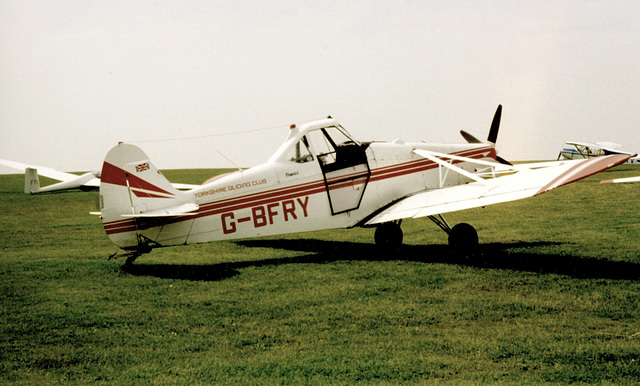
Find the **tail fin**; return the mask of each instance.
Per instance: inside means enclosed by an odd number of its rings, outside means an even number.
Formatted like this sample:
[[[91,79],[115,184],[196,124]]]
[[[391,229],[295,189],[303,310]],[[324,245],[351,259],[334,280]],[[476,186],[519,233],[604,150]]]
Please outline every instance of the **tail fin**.
[[[197,206],[186,194],[175,189],[171,184],[150,161],[148,156],[139,148],[133,145],[120,143],[109,151],[103,164],[100,187],[100,203],[105,231],[115,244],[124,249],[140,249],[144,246],[148,248],[149,242],[155,242],[160,231],[158,227],[162,225],[161,217],[177,216],[197,210]],[[149,221],[148,217],[156,217],[154,225]]]
[[[95,186],[90,180],[95,180],[96,176],[94,172],[89,172],[79,176],[72,174],[54,171],[56,174],[54,179],[59,178],[65,178],[60,182],[41,187],[37,170],[38,169],[26,167],[25,170],[25,193],[32,194],[56,191],[60,190],[80,188],[86,187],[91,188]],[[46,170],[42,173],[46,178],[49,175]]]
[[[40,190],[40,186],[38,174],[36,169],[27,167],[25,170],[25,182],[24,193],[31,194],[36,193]]]

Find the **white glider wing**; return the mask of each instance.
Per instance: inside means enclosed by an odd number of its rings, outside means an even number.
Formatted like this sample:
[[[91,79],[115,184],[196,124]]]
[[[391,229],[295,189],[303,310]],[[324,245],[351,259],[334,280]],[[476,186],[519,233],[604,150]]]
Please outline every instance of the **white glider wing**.
[[[91,172],[81,175],[63,172],[49,167],[26,164],[8,160],[0,159],[0,165],[4,165],[19,170],[25,171],[25,193],[31,194],[48,192],[67,189],[71,189],[83,187],[88,188],[99,188],[100,184],[100,179],[97,172]],[[41,187],[39,181],[38,175],[47,177],[61,182]],[[178,190],[190,190],[200,185],[176,183],[171,184]]]
[[[368,220],[364,225],[369,225],[397,220],[405,218],[416,218],[440,214],[526,198],[541,194],[553,189],[576,181],[606,169],[625,162],[631,155],[613,155],[580,160],[562,161],[512,166],[512,174],[499,177],[480,180],[473,177],[474,181],[467,184],[424,191],[404,198],[387,207]],[[417,150],[415,152],[430,159],[434,157],[434,153]],[[452,159],[452,157],[436,157],[441,159],[441,166],[450,167],[455,172],[453,165],[448,164],[442,158]],[[477,160],[467,159],[468,162],[479,163]]]
[[[24,170],[25,174],[25,193],[32,194],[84,187],[93,188],[99,188],[100,180],[97,176],[98,172],[91,172],[79,175],[63,172],[52,168],[27,164],[1,159],[0,164],[20,170]],[[42,187],[41,188],[39,180],[39,174],[61,182]]]
[[[80,176],[75,174],[63,172],[49,167],[21,163],[3,159],[0,159],[0,164],[19,170],[23,171],[27,169],[36,169],[39,175],[47,177],[56,180],[64,182],[74,181]],[[100,180],[97,178],[85,181],[82,185],[87,186],[95,187],[99,187]]]
[[[615,179],[606,180],[602,180],[601,183],[625,183],[640,182],[640,176],[635,176],[637,177],[631,177]]]

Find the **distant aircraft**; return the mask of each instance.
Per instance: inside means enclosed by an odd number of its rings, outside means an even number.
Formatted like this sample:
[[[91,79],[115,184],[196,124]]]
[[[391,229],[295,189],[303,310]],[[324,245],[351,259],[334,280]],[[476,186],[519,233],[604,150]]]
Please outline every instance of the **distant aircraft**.
[[[375,244],[396,249],[402,244],[401,219],[428,217],[448,234],[449,244],[455,251],[473,251],[478,245],[477,231],[469,224],[449,225],[441,214],[535,196],[625,162],[630,155],[615,155],[583,160],[512,165],[497,156],[495,148],[502,107],[498,106],[487,141],[483,143],[465,131],[466,144],[438,144],[397,140],[390,142],[361,142],[356,140],[333,118],[291,125],[287,138],[266,163],[247,169],[212,178],[199,187],[185,192],[178,191],[161,175],[145,153],[135,145],[120,143],[108,152],[102,167],[100,189],[100,208],[105,232],[114,244],[126,251],[127,264],[153,248],[336,228],[375,227]]]
[[[625,183],[640,182],[640,176],[635,176],[637,177],[631,177],[615,179],[603,180],[602,179],[601,183]]]
[[[64,172],[48,167],[31,165],[2,159],[0,159],[0,164],[16,169],[25,171],[25,183],[24,192],[28,194],[33,194],[64,190],[69,189],[96,190],[100,187],[100,172],[96,171],[90,172],[80,175]],[[38,173],[44,176],[61,182],[41,187]],[[176,189],[187,190],[191,189],[200,185],[180,184],[173,184]]]
[[[640,164],[640,158],[634,153],[618,150],[623,146],[618,144],[610,142],[598,142],[594,143],[586,142],[579,142],[567,141],[558,156],[558,160],[563,159],[584,159],[615,154],[623,154],[633,156],[626,162],[632,164]]]

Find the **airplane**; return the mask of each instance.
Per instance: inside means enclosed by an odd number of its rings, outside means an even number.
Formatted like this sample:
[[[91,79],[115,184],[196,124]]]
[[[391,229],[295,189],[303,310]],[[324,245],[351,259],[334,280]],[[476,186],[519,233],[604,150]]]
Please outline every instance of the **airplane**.
[[[78,175],[64,172],[51,168],[42,166],[38,166],[0,159],[0,164],[16,169],[25,171],[25,183],[24,192],[28,194],[32,194],[79,188],[87,190],[98,189],[100,184],[100,176],[98,171],[94,171]],[[40,185],[38,171],[44,176],[61,182],[42,187]]]
[[[28,194],[36,194],[71,189],[94,190],[98,190],[100,185],[100,171],[95,171],[89,172],[79,175],[60,171],[49,167],[26,164],[3,159],[0,159],[0,165],[4,165],[16,169],[25,171],[25,179],[24,192]],[[60,181],[60,182],[41,187],[39,179],[39,174],[52,179]],[[175,183],[174,188],[181,190],[189,190],[200,185],[185,184]]]
[[[395,140],[391,142],[359,142],[332,117],[290,126],[286,140],[265,163],[251,168],[213,177],[197,188],[184,192],[176,190],[154,165],[140,148],[132,144],[120,143],[107,153],[102,167],[100,187],[100,213],[106,234],[115,245],[121,249],[127,265],[154,248],[338,228],[375,227],[374,242],[383,249],[398,249],[402,243],[401,219],[427,217],[448,234],[448,244],[455,253],[472,254],[479,245],[477,230],[465,222],[451,227],[443,216],[445,213],[510,201],[538,195],[581,179],[627,161],[632,156],[620,154],[594,158],[513,165],[498,156],[495,148],[502,108],[499,104],[491,124],[488,140],[484,142],[463,131],[467,144],[441,144]]]
[[[610,142],[595,142],[597,143],[567,141],[559,154],[557,159],[583,159],[614,154],[621,154],[632,155],[632,157],[626,162],[630,164],[640,164],[640,157],[637,157],[636,154],[620,150],[619,149],[623,146],[618,144]]]
[[[640,182],[640,176],[636,176],[634,177],[630,177],[614,179],[603,180],[600,182],[604,184],[611,183],[627,183]]]

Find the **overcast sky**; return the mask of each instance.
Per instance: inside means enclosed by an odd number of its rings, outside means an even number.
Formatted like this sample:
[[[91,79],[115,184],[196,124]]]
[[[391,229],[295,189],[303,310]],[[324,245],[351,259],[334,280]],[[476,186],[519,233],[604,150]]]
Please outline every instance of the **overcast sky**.
[[[0,158],[72,171],[100,169],[105,153],[119,141],[138,142],[160,169],[232,167],[218,152],[242,166],[252,166],[266,160],[287,135],[288,125],[332,115],[357,139],[439,142],[464,142],[458,133],[461,128],[485,139],[497,104],[503,104],[503,116],[497,151],[507,160],[555,159],[565,140],[608,141],[623,144],[625,150],[640,152],[640,0],[505,1],[346,1],[168,1],[0,0]]]

